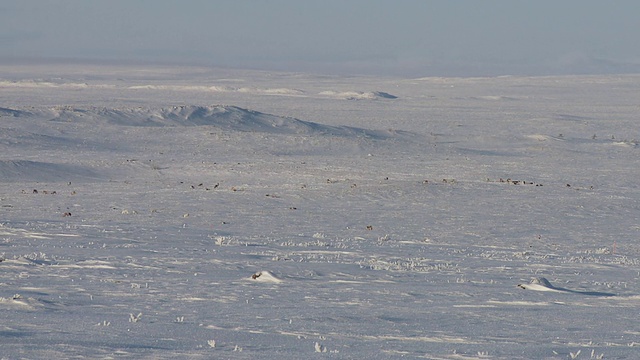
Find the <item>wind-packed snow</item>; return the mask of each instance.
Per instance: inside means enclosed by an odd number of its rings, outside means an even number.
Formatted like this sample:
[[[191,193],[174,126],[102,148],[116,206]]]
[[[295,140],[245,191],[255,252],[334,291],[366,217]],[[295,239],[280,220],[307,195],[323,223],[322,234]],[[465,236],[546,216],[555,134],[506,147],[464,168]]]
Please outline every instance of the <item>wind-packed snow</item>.
[[[542,359],[636,359],[639,353],[640,263],[640,216],[638,102],[640,76],[452,78],[411,79],[327,76],[190,68],[72,67],[60,66],[0,66],[0,358],[174,358],[305,359],[309,358]]]

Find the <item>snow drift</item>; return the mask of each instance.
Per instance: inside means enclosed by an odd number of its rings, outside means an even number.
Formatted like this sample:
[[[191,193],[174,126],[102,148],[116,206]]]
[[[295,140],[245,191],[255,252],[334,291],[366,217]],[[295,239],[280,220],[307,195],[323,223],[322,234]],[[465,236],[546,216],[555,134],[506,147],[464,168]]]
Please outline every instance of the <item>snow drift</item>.
[[[25,116],[29,115],[29,113],[25,111],[6,108],[0,107],[0,117],[18,117]]]
[[[544,292],[552,292],[565,293],[586,295],[597,296],[616,296],[612,293],[589,291],[581,291],[573,290],[555,286],[550,283],[549,280],[543,277],[537,277],[531,279],[530,283],[526,284],[518,284],[518,287],[527,290],[539,291]]]
[[[22,160],[0,160],[0,182],[27,181],[47,181],[51,182],[62,181],[68,181],[82,179],[98,179],[99,177],[97,173],[88,167],[84,166],[68,164],[60,164],[45,162]]]

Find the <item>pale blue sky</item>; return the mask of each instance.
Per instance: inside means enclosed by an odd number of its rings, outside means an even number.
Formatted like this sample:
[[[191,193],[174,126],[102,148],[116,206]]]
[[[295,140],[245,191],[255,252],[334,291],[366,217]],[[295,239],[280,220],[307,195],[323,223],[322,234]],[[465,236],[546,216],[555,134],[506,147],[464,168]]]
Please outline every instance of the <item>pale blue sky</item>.
[[[179,63],[344,74],[387,74],[408,76],[540,74],[640,72],[640,0],[599,1],[593,0],[474,0],[394,0],[269,0],[253,1],[231,0],[0,0],[0,61],[30,59],[79,59],[128,62]]]

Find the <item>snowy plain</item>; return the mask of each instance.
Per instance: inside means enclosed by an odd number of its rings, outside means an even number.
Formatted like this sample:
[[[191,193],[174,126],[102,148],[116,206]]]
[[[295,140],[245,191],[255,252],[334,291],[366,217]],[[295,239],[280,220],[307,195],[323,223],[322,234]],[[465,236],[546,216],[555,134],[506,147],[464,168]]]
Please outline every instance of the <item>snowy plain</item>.
[[[640,355],[640,187],[639,148],[640,75],[539,77],[435,78],[344,77],[186,67],[124,67],[57,65],[0,65],[0,359],[73,358],[384,359],[391,358],[466,359],[637,359]]]

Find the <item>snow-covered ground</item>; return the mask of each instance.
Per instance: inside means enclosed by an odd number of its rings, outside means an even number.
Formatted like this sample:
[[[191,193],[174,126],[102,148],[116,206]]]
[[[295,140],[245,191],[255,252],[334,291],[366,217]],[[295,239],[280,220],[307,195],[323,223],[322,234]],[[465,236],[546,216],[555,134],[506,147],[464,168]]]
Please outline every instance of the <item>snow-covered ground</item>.
[[[0,358],[174,358],[305,359],[309,358],[544,359],[637,359],[640,352],[640,186],[639,76],[451,78],[410,79],[332,76],[193,68],[0,65]]]

